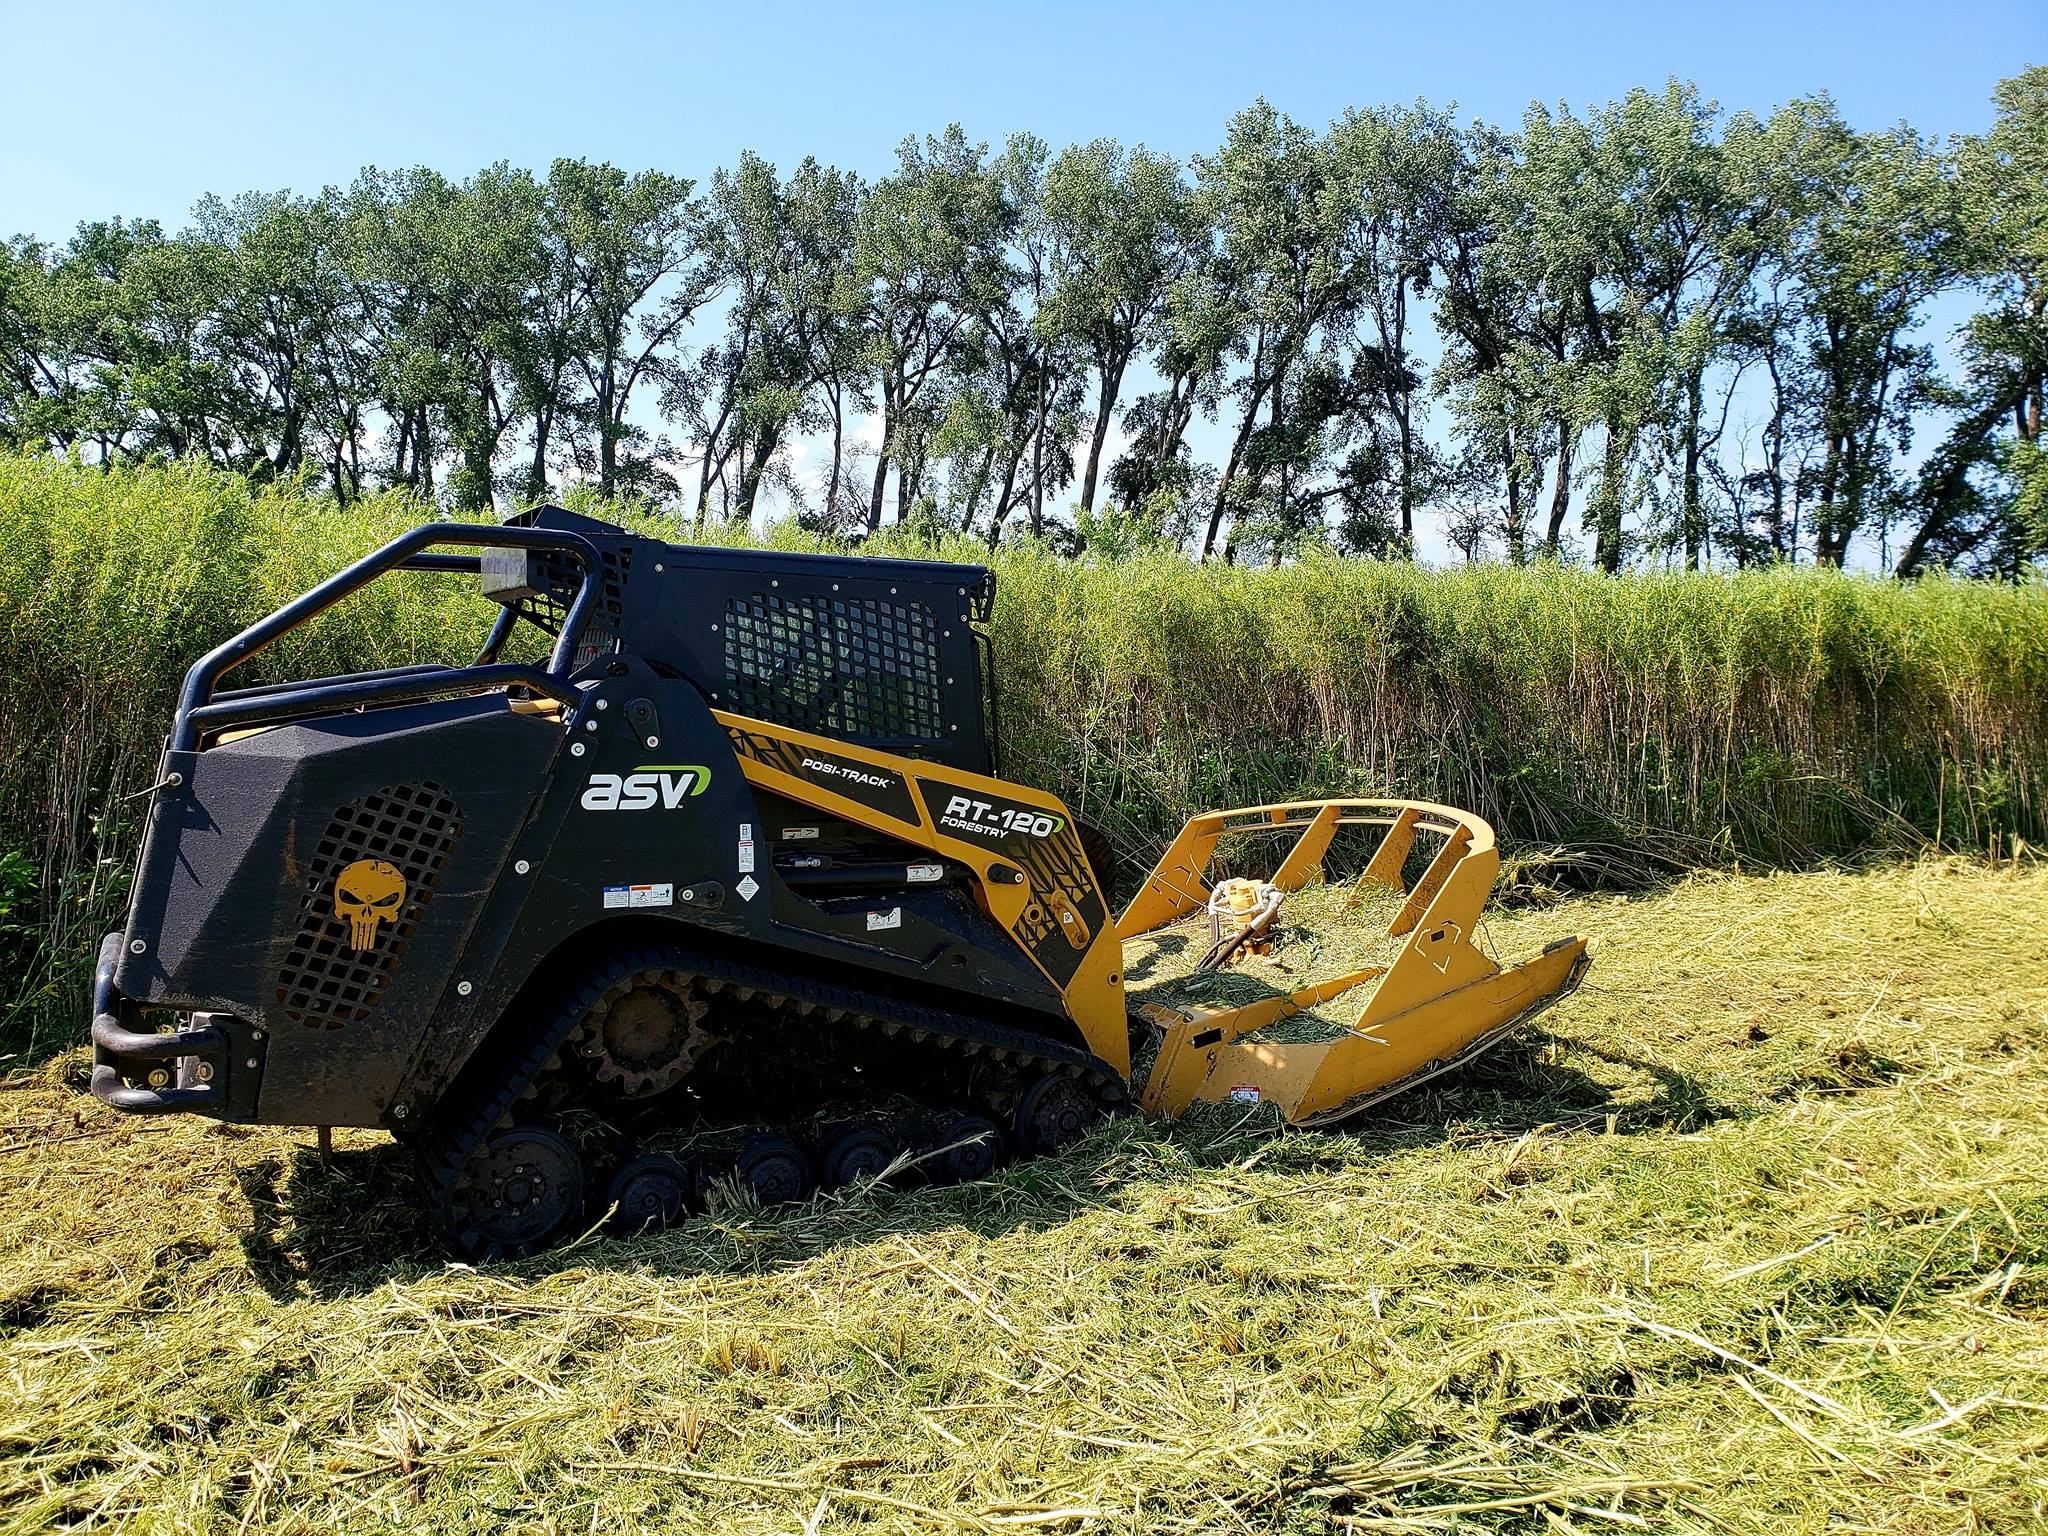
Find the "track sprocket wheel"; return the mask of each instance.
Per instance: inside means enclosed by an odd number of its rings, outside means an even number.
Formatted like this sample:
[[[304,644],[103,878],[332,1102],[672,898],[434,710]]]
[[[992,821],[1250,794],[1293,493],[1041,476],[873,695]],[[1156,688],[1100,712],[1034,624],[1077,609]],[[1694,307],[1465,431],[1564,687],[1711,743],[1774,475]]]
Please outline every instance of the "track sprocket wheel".
[[[698,978],[685,970],[666,968],[633,971],[619,978],[600,995],[579,1026],[574,1052],[596,1081],[624,1100],[652,1097],[680,1082],[717,1038],[703,1027],[709,1004],[697,993]]]
[[[466,1259],[477,1260],[516,1258],[541,1250],[564,1236],[582,1213],[585,1182],[584,1162],[572,1143],[558,1132],[540,1124],[505,1129],[490,1137],[460,1168],[449,1191],[440,1224],[451,1245]]]

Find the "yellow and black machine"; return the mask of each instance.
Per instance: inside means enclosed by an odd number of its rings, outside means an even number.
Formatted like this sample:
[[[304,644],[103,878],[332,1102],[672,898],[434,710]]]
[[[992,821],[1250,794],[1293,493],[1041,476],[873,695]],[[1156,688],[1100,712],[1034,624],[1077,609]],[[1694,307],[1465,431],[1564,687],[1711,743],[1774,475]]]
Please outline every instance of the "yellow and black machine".
[[[276,1124],[384,1128],[416,1152],[429,1218],[450,1251],[474,1258],[530,1253],[603,1219],[630,1230],[683,1217],[722,1183],[769,1203],[864,1177],[957,1181],[1064,1145],[1131,1101],[1170,1117],[1199,1102],[1261,1102],[1295,1125],[1327,1125],[1471,1056],[1576,980],[1586,956],[1576,938],[1503,970],[1474,939],[1500,861],[1488,825],[1452,807],[1388,800],[1320,800],[1210,813],[1189,821],[1114,917],[1111,848],[1054,795],[1001,778],[987,635],[994,578],[979,566],[680,546],[549,507],[498,524],[439,523],[408,533],[211,651],[189,670],[167,741],[125,925],[102,942],[93,996],[94,1093],[117,1109]],[[1386,963],[1224,1007],[1130,1005],[1126,942],[1207,924],[1206,965],[1229,965],[1273,946],[1284,900],[1320,876],[1338,839],[1358,843],[1357,884],[1387,896]],[[228,687],[232,669],[368,583],[398,570],[468,577],[499,607],[476,661]],[[1341,1024],[1323,1040],[1285,1040],[1275,1027],[1309,1012]],[[1285,846],[1266,878],[1246,877],[1237,846]],[[545,654],[514,659],[529,634]],[[1134,1049],[1153,1063],[1134,1085]]]

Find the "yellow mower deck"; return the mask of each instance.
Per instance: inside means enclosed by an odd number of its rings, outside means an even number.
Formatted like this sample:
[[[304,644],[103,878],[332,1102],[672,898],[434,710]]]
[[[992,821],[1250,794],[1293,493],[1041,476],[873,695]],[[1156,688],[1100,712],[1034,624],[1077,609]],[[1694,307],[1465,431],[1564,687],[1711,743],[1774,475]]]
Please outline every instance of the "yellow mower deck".
[[[1177,1117],[1195,1102],[1261,1102],[1275,1105],[1291,1125],[1328,1124],[1474,1057],[1536,1008],[1571,988],[1587,963],[1583,938],[1560,939],[1523,965],[1503,970],[1473,942],[1480,912],[1500,868],[1492,827],[1478,817],[1448,806],[1396,800],[1332,799],[1206,813],[1188,820],[1123,912],[1115,931],[1126,942],[1207,908],[1212,888],[1205,876],[1222,840],[1249,833],[1296,832],[1295,839],[1270,879],[1283,892],[1297,891],[1319,872],[1338,832],[1353,828],[1379,829],[1379,840],[1359,879],[1405,897],[1386,932],[1403,943],[1389,962],[1233,1008],[1145,1006],[1140,1012],[1166,1031],[1141,1099],[1147,1111]],[[1337,1040],[1286,1043],[1250,1038],[1286,1019],[1336,1001],[1367,988],[1357,1016]],[[1403,877],[1418,847],[1432,857],[1412,886]]]

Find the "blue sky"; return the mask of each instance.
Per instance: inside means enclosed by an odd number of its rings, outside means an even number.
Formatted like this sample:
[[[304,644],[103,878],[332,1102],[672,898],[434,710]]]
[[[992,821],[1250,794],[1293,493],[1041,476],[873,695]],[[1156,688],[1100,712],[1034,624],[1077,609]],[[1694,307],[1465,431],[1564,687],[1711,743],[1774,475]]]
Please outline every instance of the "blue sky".
[[[1,0],[0,232],[62,239],[82,220],[125,214],[180,224],[202,194],[346,185],[364,165],[426,164],[459,177],[499,159],[536,168],[567,155],[703,178],[751,147],[786,169],[806,154],[873,176],[889,170],[898,141],[955,122],[990,143],[1027,128],[1057,146],[1105,135],[1185,156],[1214,148],[1231,114],[1261,95],[1302,122],[1321,125],[1347,108],[1422,98],[1486,121],[1514,123],[1533,98],[1585,109],[1678,74],[1727,107],[1763,112],[1796,96],[1828,90],[1859,127],[1907,122],[1937,137],[1985,129],[1995,81],[2048,56],[2048,0],[1969,0],[1953,5],[1648,4],[1490,3],[1370,5],[1050,4],[1002,9],[936,5],[432,4],[97,4],[86,17],[74,7]],[[1929,315],[1924,333],[1941,342],[1966,311],[1960,299]],[[1221,459],[1220,428],[1198,421],[1190,437],[1198,459]],[[798,474],[822,478],[822,445],[792,444]],[[1441,558],[1448,546],[1424,527],[1423,553]]]
[[[79,221],[119,212],[179,222],[201,193],[346,184],[362,165],[428,164],[461,175],[499,158],[538,167],[567,154],[701,175],[750,146],[786,167],[807,152],[867,174],[886,169],[898,139],[955,121],[989,141],[1026,127],[1057,145],[1105,134],[1185,155],[1213,147],[1229,114],[1261,93],[1301,120],[1320,123],[1350,106],[1423,98],[1492,120],[1515,120],[1532,97],[1584,106],[1678,73],[1731,107],[1763,108],[1823,88],[1863,127],[1905,120],[1930,133],[1976,132],[1988,124],[1993,81],[2048,55],[2048,3],[2032,0],[1923,5],[1574,5],[1542,0],[1505,4],[1042,5],[983,9],[966,5],[352,4],[34,4],[0,0],[0,72],[9,106],[0,135],[0,232],[63,236]]]

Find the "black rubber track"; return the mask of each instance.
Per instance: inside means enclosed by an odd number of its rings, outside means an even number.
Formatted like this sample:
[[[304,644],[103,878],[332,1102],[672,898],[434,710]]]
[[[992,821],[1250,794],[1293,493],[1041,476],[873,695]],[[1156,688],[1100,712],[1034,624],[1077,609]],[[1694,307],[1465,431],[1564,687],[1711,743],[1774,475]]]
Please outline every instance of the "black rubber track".
[[[823,1011],[829,1024],[909,1035],[934,1049],[985,1052],[1009,1064],[1060,1072],[1080,1082],[1110,1112],[1125,1104],[1125,1084],[1086,1051],[968,1015],[675,946],[640,946],[621,950],[592,968],[578,985],[522,1028],[518,1020],[503,1021],[482,1046],[501,1067],[482,1079],[473,1071],[465,1074],[423,1127],[417,1147],[430,1224],[445,1248],[470,1262],[522,1257],[533,1249],[496,1244],[486,1234],[456,1220],[453,1198],[464,1166],[494,1131],[517,1122],[517,1107],[560,1063],[560,1053],[599,1000],[627,974],[676,969],[721,982],[739,1001],[796,1007],[805,1014]]]

